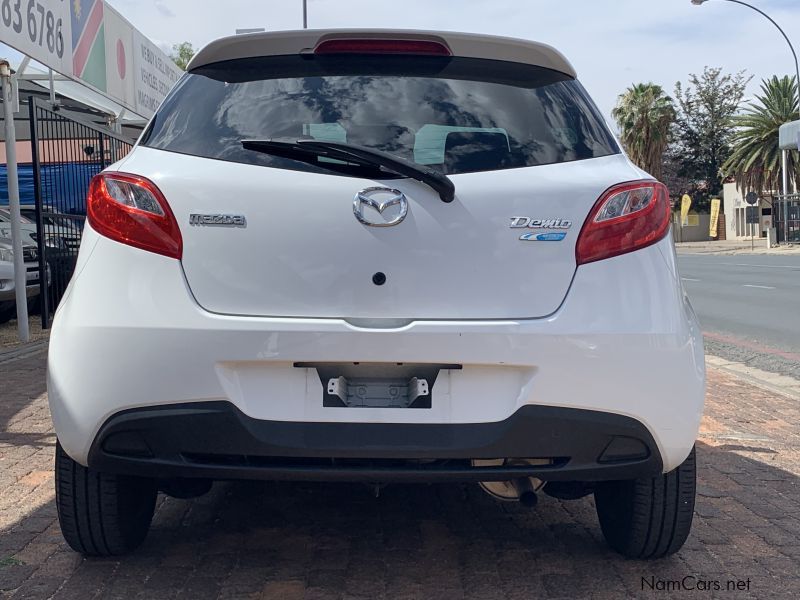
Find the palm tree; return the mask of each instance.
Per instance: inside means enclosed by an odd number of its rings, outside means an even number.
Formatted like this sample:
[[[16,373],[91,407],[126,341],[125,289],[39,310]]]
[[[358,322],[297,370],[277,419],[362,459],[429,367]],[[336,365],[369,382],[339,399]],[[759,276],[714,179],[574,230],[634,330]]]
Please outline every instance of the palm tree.
[[[798,119],[798,106],[796,78],[785,76],[781,78],[774,76],[770,79],[762,81],[762,94],[756,96],[757,103],[752,103],[740,114],[733,117],[733,124],[737,129],[733,141],[734,151],[722,167],[722,175],[734,177],[741,190],[764,192],[780,189],[781,169],[781,152],[779,148],[779,127],[785,123]],[[796,153],[790,151],[788,163],[789,178],[798,181],[798,165]]]
[[[634,163],[657,178],[661,179],[664,153],[669,142],[671,126],[677,116],[672,99],[666,94],[661,86],[651,83],[640,83],[630,87],[620,96],[612,114],[621,131],[621,140],[626,151]]]

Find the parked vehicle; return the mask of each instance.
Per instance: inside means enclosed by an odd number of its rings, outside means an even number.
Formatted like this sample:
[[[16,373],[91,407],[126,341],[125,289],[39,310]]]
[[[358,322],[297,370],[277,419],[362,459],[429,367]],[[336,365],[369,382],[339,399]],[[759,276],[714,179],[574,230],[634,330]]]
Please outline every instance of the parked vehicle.
[[[60,213],[56,207],[45,205],[43,207],[43,224],[47,230],[61,236],[64,240],[66,248],[78,248],[80,241],[83,220],[81,216],[69,215]],[[35,205],[27,204],[23,204],[20,208],[21,215],[25,217],[36,224],[36,209]]]
[[[23,237],[23,244],[37,245],[37,231],[36,224],[28,218],[21,216],[20,223],[20,227]],[[0,208],[0,237],[11,239],[11,218],[10,211],[5,208]]]
[[[45,217],[44,222],[45,227],[46,245],[54,250],[73,249],[79,247],[81,232],[71,219],[57,217]],[[25,238],[25,243],[37,244],[38,237],[35,219],[35,209],[21,208],[21,229]],[[10,211],[5,208],[0,208],[0,236],[10,237],[11,218]]]
[[[63,294],[74,271],[81,239],[81,231],[72,219],[57,214],[53,207],[45,206],[43,216],[43,234],[45,238],[45,258],[52,277],[49,281],[50,301],[50,307],[53,309]],[[21,205],[21,227],[25,243],[31,243],[38,246],[38,228],[36,222],[35,206]],[[0,209],[0,236],[10,237],[10,212],[6,209]]]
[[[679,550],[690,532],[695,494],[695,441],[703,407],[705,377],[701,331],[679,279],[670,231],[667,188],[629,162],[563,55],[549,46],[522,40],[456,33],[376,30],[306,30],[231,37],[215,41],[197,54],[130,154],[91,182],[78,270],[55,317],[49,348],[48,395],[58,440],[56,455],[57,507],[62,530],[71,547],[86,555],[117,555],[134,549],[147,534],[158,491],[184,498],[204,493],[215,479],[478,482],[495,497],[534,504],[539,492],[566,499],[594,494],[601,529],[610,546],[627,557],[658,558]]]
[[[14,273],[14,254],[11,238],[0,237],[0,323],[5,323],[10,320],[16,318],[16,289]],[[35,301],[40,294],[38,252],[36,246],[29,244],[23,244],[23,255],[26,272],[26,296],[29,302]]]

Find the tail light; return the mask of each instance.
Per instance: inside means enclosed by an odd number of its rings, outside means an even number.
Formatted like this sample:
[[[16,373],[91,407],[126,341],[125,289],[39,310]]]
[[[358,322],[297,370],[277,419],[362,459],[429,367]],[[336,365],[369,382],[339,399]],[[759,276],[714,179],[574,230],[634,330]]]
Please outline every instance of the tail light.
[[[579,265],[612,257],[648,246],[662,239],[668,232],[670,221],[670,206],[668,189],[662,184],[654,181],[636,181],[615,186],[606,191],[596,203],[584,224],[576,246],[576,260]]]
[[[321,41],[314,49],[314,54],[402,54],[448,56],[452,55],[450,50],[443,42],[428,40],[398,39],[343,39],[330,39]]]
[[[176,220],[164,196],[153,182],[143,177],[120,173],[101,173],[93,178],[90,184],[87,202],[87,217],[92,228],[101,234],[115,241],[169,257],[179,259],[182,255],[182,237]]]

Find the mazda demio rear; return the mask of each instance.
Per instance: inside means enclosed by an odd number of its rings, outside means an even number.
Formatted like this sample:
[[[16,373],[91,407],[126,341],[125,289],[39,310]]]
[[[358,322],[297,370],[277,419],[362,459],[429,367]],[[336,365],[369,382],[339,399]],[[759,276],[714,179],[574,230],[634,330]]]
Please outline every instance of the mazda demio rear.
[[[133,549],[146,537],[158,491],[183,498],[202,494],[218,479],[390,482],[476,482],[498,499],[534,504],[538,493],[573,500],[593,493],[602,532],[612,548],[629,557],[657,558],[679,550],[690,530],[695,494],[694,444],[704,403],[704,367],[701,334],[679,279],[669,230],[670,204],[667,189],[626,158],[564,56],[548,46],[522,40],[439,32],[340,30],[241,35],[213,42],[196,56],[129,155],[92,180],[87,203],[88,218],[75,275],[56,316],[49,351],[49,398],[59,442],[56,457],[57,506],[62,530],[71,547],[86,555],[117,555]]]

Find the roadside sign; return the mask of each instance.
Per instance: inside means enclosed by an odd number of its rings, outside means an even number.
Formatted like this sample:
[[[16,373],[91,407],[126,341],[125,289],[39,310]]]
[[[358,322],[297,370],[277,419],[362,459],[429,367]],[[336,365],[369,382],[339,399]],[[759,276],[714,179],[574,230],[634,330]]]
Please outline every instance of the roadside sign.
[[[72,74],[73,50],[72,37],[71,0],[41,0],[27,2],[3,0],[0,12],[0,40],[41,63],[63,74]]]
[[[135,112],[148,118],[153,115],[160,104],[180,77],[182,72],[167,55],[159,49],[155,44],[137,30],[132,28],[133,62],[135,97]]]
[[[759,224],[759,211],[758,207],[752,206],[748,206],[746,209],[746,224]]]
[[[0,40],[57,72],[91,88],[134,113],[149,119],[180,76],[181,71],[166,54],[134,27],[118,12],[103,0],[0,0]]]
[[[753,205],[757,204],[758,200],[758,194],[752,191],[747,193],[746,197],[745,197],[747,204],[752,205]]]
[[[781,150],[791,150],[800,149],[800,120],[785,123],[779,127],[779,146]]]

